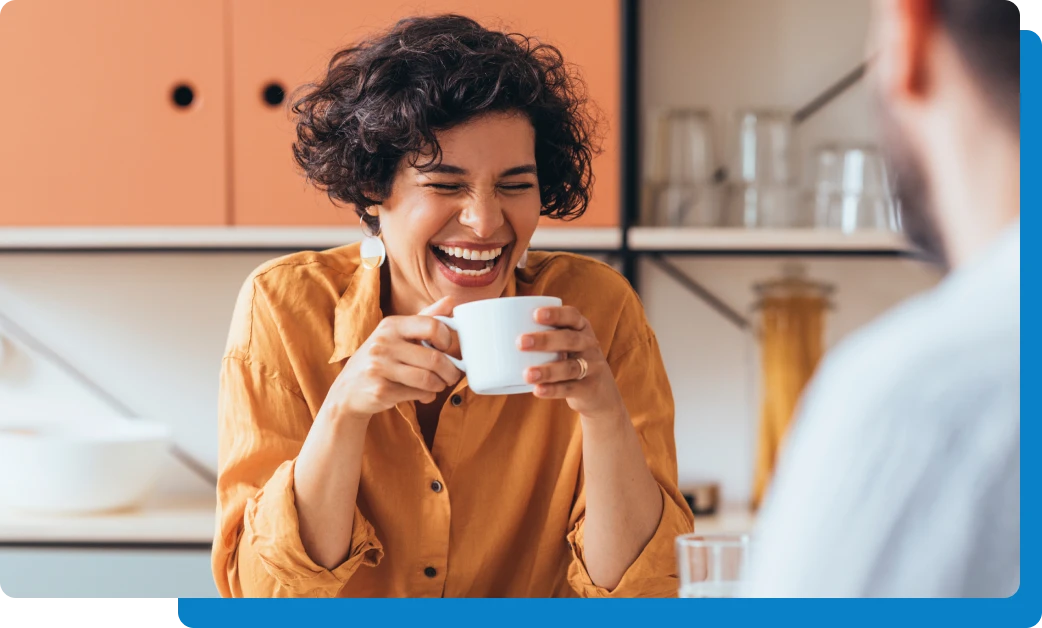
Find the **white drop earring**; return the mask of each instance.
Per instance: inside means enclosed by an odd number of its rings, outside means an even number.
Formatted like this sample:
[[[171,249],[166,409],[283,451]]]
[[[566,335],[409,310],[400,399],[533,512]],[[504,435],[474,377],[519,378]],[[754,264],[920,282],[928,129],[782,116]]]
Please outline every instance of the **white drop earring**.
[[[528,257],[528,250],[527,247],[520,257],[517,263],[517,269],[525,269],[527,265]]]
[[[372,269],[380,267],[384,264],[386,257],[386,249],[381,237],[381,231],[378,224],[375,230],[366,222],[366,216],[362,216],[360,222],[363,235],[360,248],[361,263],[365,269]]]

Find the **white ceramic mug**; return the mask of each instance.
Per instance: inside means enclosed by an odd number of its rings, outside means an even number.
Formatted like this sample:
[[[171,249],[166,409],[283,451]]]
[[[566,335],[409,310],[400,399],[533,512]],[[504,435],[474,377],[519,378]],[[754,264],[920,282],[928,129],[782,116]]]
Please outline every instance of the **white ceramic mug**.
[[[558,360],[558,353],[523,351],[518,348],[518,338],[523,334],[551,330],[555,328],[535,323],[534,312],[541,308],[562,306],[560,298],[541,296],[497,298],[473,302],[454,307],[453,317],[435,316],[459,335],[462,360],[448,356],[455,366],[467,375],[469,387],[475,393],[485,395],[503,395],[533,392],[535,385],[525,382],[524,375],[527,368]]]

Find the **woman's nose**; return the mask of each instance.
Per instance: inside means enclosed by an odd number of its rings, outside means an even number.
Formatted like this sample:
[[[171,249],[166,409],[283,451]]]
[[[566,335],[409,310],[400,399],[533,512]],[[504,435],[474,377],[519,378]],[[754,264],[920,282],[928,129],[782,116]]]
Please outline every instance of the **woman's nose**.
[[[501,201],[495,192],[483,192],[473,196],[461,212],[459,222],[472,230],[477,237],[484,238],[491,237],[505,222]]]

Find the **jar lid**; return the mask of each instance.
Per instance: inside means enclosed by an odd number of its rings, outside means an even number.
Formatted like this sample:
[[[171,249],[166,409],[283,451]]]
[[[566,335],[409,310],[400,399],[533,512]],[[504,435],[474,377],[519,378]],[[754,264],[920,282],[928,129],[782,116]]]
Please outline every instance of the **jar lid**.
[[[806,268],[797,264],[787,264],[783,269],[782,277],[755,284],[754,289],[760,299],[757,305],[762,304],[762,299],[768,298],[805,297],[811,298],[815,297],[827,299],[834,293],[835,289],[832,285],[822,282],[814,281],[807,278]]]

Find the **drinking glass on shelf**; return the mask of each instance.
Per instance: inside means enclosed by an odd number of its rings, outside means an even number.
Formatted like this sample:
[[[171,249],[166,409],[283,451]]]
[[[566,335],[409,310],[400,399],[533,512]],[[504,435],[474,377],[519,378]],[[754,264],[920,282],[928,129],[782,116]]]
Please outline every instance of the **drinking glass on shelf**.
[[[752,229],[767,228],[796,228],[813,226],[814,220],[798,196],[798,189],[790,185],[782,185],[747,183],[731,183],[726,186],[726,226]]]
[[[726,220],[728,226],[751,228],[775,228],[805,226],[806,219],[798,214],[799,205],[796,196],[796,182],[792,115],[788,111],[742,110],[733,114],[728,172]]]
[[[646,225],[669,226],[714,226],[719,224],[719,203],[717,199],[715,177],[716,163],[710,114],[704,110],[681,109],[659,111],[652,115],[648,124],[647,143],[644,156],[645,168],[641,222]]]
[[[677,537],[676,544],[680,581],[679,598],[720,598],[735,597],[746,573],[750,554],[750,536],[742,534],[730,534],[710,535],[688,534]]]
[[[795,183],[793,125],[791,113],[784,111],[762,110],[742,110],[735,113],[733,121],[732,141],[728,173],[731,183],[754,184],[765,186],[786,186]]]
[[[878,150],[872,146],[850,144],[822,146],[815,154],[816,175],[814,192],[815,220],[817,226],[849,233],[860,230],[900,231],[899,216],[893,198],[884,159]]]

